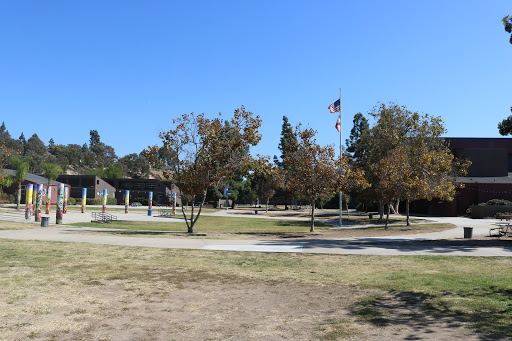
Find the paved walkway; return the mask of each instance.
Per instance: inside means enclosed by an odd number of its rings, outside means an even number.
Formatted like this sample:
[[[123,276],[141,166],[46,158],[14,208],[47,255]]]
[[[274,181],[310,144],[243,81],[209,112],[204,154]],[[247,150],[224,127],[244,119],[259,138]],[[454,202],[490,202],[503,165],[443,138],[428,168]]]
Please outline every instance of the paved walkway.
[[[69,242],[79,242],[99,244],[144,247],[237,251],[268,252],[282,252],[336,254],[391,255],[432,255],[467,256],[512,256],[512,244],[503,246],[485,246],[486,242],[477,242],[463,238],[463,227],[473,227],[473,235],[479,235],[488,234],[495,220],[473,220],[465,218],[427,218],[435,222],[451,223],[458,226],[454,229],[441,232],[399,236],[360,238],[328,239],[252,240],[230,240],[187,238],[156,238],[85,234],[81,232],[106,232],[105,228],[58,227],[52,223],[50,228],[44,228],[21,230],[0,230],[0,238],[23,240],[35,240]],[[131,210],[128,215],[121,211],[113,212],[119,220],[152,221],[173,221],[178,219],[159,217],[148,217],[145,210]],[[28,221],[24,219],[23,212],[12,211],[8,213],[0,213],[0,220],[16,221],[31,224],[39,224],[32,220]],[[64,221],[68,223],[90,221],[90,213],[82,214],[76,211],[69,211],[64,217]],[[458,240],[447,242],[442,240],[454,238]],[[54,214],[50,219],[55,220]]]

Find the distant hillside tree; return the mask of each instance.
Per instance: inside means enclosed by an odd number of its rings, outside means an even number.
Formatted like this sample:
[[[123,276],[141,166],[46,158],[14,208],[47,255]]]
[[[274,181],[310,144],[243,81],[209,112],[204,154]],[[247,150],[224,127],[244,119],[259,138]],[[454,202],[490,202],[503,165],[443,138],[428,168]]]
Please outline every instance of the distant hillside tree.
[[[47,152],[46,146],[40,139],[37,134],[33,134],[27,141],[26,145],[24,149],[24,155],[29,157],[31,161],[30,162],[30,170],[34,173],[41,174],[42,170],[40,167],[41,163],[45,160]]]
[[[117,164],[122,171],[123,176],[134,178],[144,178],[149,176],[150,168],[150,163],[141,152],[141,154],[132,153],[124,156],[125,157],[120,158]]]

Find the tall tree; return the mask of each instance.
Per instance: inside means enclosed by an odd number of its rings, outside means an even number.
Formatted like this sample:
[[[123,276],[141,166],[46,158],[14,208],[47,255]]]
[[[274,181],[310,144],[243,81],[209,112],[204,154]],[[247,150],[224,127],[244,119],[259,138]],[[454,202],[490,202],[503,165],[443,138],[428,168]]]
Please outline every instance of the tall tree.
[[[315,212],[315,201],[333,194],[342,189],[348,190],[356,183],[362,187],[366,187],[367,183],[364,179],[364,171],[353,172],[350,166],[345,155],[341,160],[336,160],[333,146],[321,147],[316,141],[315,137],[316,131],[310,128],[302,130],[299,124],[297,128],[298,141],[294,144],[289,144],[284,163],[290,166],[295,170],[287,181],[287,185],[294,194],[303,198],[309,202],[311,206],[311,220],[310,231],[314,232]],[[353,182],[347,181],[349,174]],[[356,175],[360,175],[358,179]]]
[[[150,164],[142,153],[140,154],[133,153],[123,156],[125,157],[120,158],[117,164],[122,171],[123,175],[129,177],[133,178],[137,178],[148,177],[150,170]]]
[[[270,161],[270,157],[266,156],[259,156],[251,162],[251,166],[252,172],[250,176],[252,188],[254,189],[259,198],[265,200],[266,206],[266,212],[268,212],[268,205],[270,200],[274,195],[276,191],[279,187],[283,187],[285,176],[284,171],[271,163]]]
[[[35,173],[40,174],[42,171],[40,165],[45,158],[47,153],[47,149],[45,145],[38,136],[37,134],[33,134],[28,140],[26,145],[24,149],[24,155],[30,157],[30,170]]]
[[[97,130],[91,130],[88,150],[84,151],[84,155],[87,151],[91,153],[93,157],[92,158],[88,157],[85,159],[91,164],[87,165],[92,168],[104,168],[114,164],[118,158],[115,152],[114,148],[101,142],[99,134]]]
[[[351,129],[349,139],[346,139],[347,151],[356,164],[361,167],[366,165],[368,156],[369,145],[369,141],[368,137],[370,129],[368,121],[363,115],[362,113],[358,113],[354,116],[353,123],[353,128]]]
[[[30,157],[25,157],[21,158],[19,157],[11,156],[8,161],[9,166],[17,173],[13,177],[15,182],[18,184],[17,205],[17,210],[21,209],[20,208],[21,196],[21,190],[22,182],[24,182],[29,169]]]
[[[11,139],[11,137],[6,127],[5,122],[2,122],[2,125],[0,127],[0,141],[4,141],[8,139]]]
[[[206,118],[204,114],[196,115],[192,113],[183,115],[173,120],[173,129],[159,134],[165,149],[174,151],[176,158],[171,168],[163,173],[167,178],[177,184],[183,202],[194,202],[197,196],[200,201],[199,210],[194,217],[194,204],[189,219],[182,205],[182,211],[189,233],[193,233],[193,228],[199,217],[206,198],[208,187],[216,187],[231,178],[234,173],[240,168],[249,155],[244,153],[249,146],[256,145],[261,138],[258,130],[261,125],[261,121],[258,116],[253,117],[253,113],[248,111],[243,107],[236,109],[227,126],[220,118],[210,119]],[[160,147],[153,146],[148,149],[147,158],[154,162],[158,157]]]
[[[509,115],[508,117],[498,124],[498,128],[500,135],[504,136],[512,134],[512,115]],[[508,15],[503,17],[502,22],[504,26],[505,31],[511,34],[509,42],[512,44],[512,15]],[[512,113],[512,106],[510,109]]]
[[[293,165],[285,163],[284,160],[286,158],[287,154],[292,152],[293,146],[297,146],[297,135],[292,126],[289,122],[287,117],[283,115],[283,122],[281,132],[280,142],[278,148],[281,153],[280,157],[274,155],[274,162],[277,166],[283,170],[288,183],[290,179],[295,170],[294,171]],[[293,195],[289,189],[285,188],[281,188],[277,190],[277,195],[281,201],[282,200],[288,203],[292,201]]]
[[[43,177],[47,178],[48,181],[47,186],[47,191],[51,191],[51,182],[56,180],[58,176],[62,174],[63,172],[62,168],[59,165],[51,163],[47,163],[43,162],[40,166],[43,172]],[[50,213],[50,209],[51,201],[50,195],[47,195],[46,209],[46,213],[48,214]]]
[[[9,154],[12,154],[19,155],[23,153],[23,146],[22,146],[20,141],[15,139],[12,139],[10,134],[7,129],[4,122],[3,122],[1,126],[0,127],[0,144],[5,152],[7,152],[7,150]],[[0,158],[7,159],[6,154],[2,155],[0,153]]]
[[[27,142],[24,136],[23,131],[18,139],[22,145],[24,149],[26,148]]]
[[[442,119],[428,114],[421,115],[416,112],[411,112],[405,106],[392,104],[379,106],[372,114],[377,121],[370,134],[372,140],[370,157],[373,189],[381,202],[388,204],[388,213],[386,219],[386,229],[389,216],[389,210],[393,201],[406,200],[407,223],[409,226],[409,203],[413,200],[438,198],[451,201],[455,192],[454,176],[464,174],[469,166],[469,162],[456,160],[441,136],[446,132]]]
[[[280,158],[274,155],[274,163],[281,168],[285,170],[285,167],[289,167],[289,165],[286,165],[283,161],[286,156],[286,153],[289,152],[291,145],[296,145],[297,141],[297,135],[294,131],[292,126],[289,122],[287,117],[283,115],[283,121],[281,133],[280,142],[277,148],[280,150],[281,154]]]
[[[507,15],[502,18],[502,22],[504,26],[505,31],[511,34],[509,41],[512,45],[512,15]]]

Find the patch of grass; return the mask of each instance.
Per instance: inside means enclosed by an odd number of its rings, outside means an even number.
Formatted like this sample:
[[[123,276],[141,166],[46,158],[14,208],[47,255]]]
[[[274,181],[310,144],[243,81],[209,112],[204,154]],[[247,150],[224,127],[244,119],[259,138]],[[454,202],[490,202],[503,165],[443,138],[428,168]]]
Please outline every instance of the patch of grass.
[[[309,222],[305,221],[296,221],[255,218],[224,217],[208,216],[201,216],[198,220],[194,227],[194,231],[198,233],[217,232],[233,232],[240,233],[247,232],[268,233],[291,232],[309,232]],[[154,222],[122,221],[115,221],[110,224],[102,224],[89,222],[85,223],[74,223],[69,225],[73,226],[113,228],[120,229],[143,231],[160,231],[187,232],[187,227],[185,222],[168,222],[170,223]],[[332,227],[329,225],[319,223],[314,226],[319,230],[324,230]]]
[[[405,318],[403,323],[423,322],[426,317],[442,317],[454,323],[466,320],[477,333],[512,336],[512,259],[505,257],[386,256],[350,256],[303,254],[222,252],[195,250],[179,250],[49,242],[0,240],[0,295],[14,298],[8,306],[13,317],[22,312],[30,303],[32,312],[44,313],[53,309],[62,300],[71,293],[82,292],[89,286],[107,283],[122,283],[124,288],[143,293],[153,289],[156,283],[162,288],[173,290],[184,283],[207,280],[234,283],[246,281],[264,281],[278,285],[299,284],[303,285],[340,286],[348,288],[360,296],[369,291],[373,293],[352,306],[353,317],[378,326],[394,319],[394,309],[405,310],[417,308],[419,313]],[[352,326],[341,321],[334,321],[323,332],[325,339],[343,337],[345,326],[350,333]],[[39,293],[44,293],[48,298],[51,292],[57,293],[55,299],[47,300],[41,307],[36,304]],[[385,293],[375,296],[376,291]]]
[[[26,229],[30,229],[41,228],[40,222],[30,222],[24,223],[0,220],[0,230],[13,230]]]
[[[372,295],[364,297],[351,307],[352,312],[358,319],[366,321],[378,326],[384,326],[388,324],[387,316],[388,312],[380,306],[379,308],[379,303],[382,298],[382,295]]]
[[[320,333],[318,338],[321,340],[336,340],[353,338],[361,333],[363,327],[353,321],[345,319],[331,319],[326,321],[317,329]]]

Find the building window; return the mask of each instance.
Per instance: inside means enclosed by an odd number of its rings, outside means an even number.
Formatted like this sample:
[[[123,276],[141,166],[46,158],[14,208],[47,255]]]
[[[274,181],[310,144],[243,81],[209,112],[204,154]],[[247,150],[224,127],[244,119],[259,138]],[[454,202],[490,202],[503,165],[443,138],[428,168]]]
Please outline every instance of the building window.
[[[148,189],[152,189],[156,188],[156,184],[153,182],[149,183],[145,183],[145,188]]]
[[[141,182],[135,182],[132,184],[132,188],[135,189],[143,189],[143,183]]]
[[[126,181],[124,182],[120,182],[119,188],[124,189],[130,189],[131,187],[131,186],[130,182],[126,182]]]

